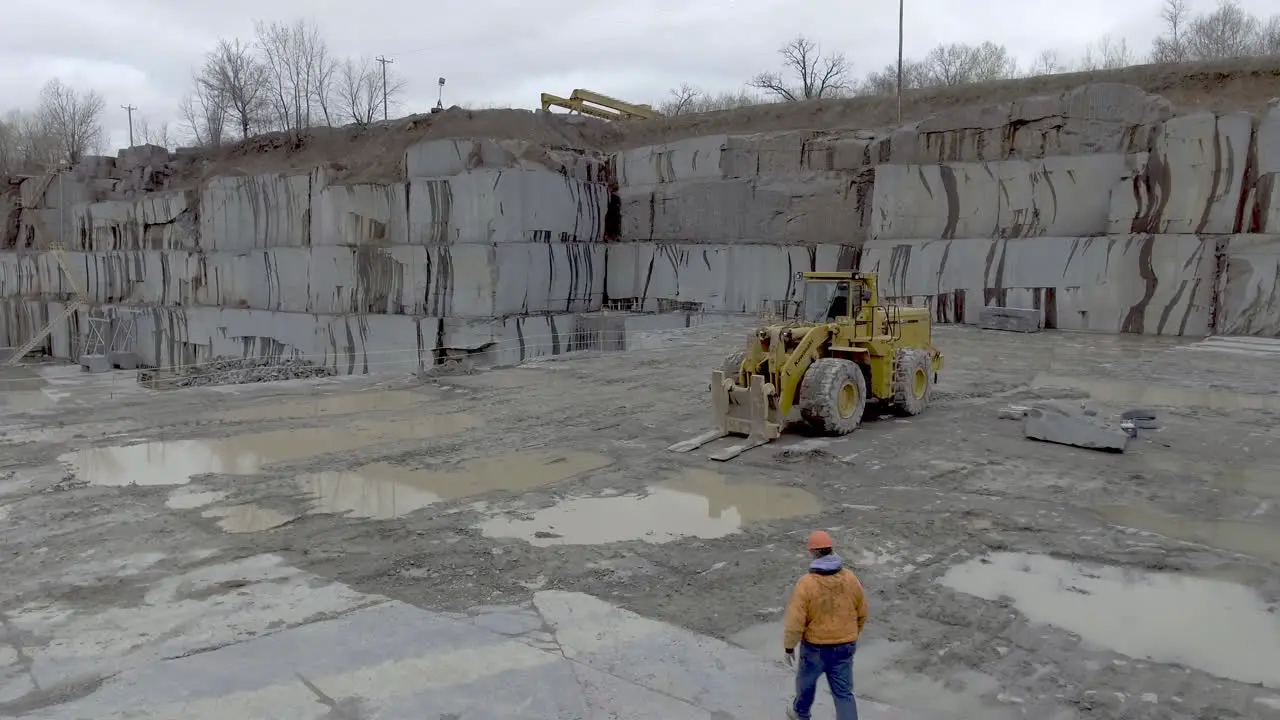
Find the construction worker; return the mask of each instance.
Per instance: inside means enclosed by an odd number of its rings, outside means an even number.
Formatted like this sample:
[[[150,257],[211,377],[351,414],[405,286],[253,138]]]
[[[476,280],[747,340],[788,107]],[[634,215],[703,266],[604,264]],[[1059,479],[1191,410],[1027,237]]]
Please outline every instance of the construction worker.
[[[786,714],[793,720],[809,720],[819,678],[825,674],[834,700],[837,720],[856,720],[858,716],[853,690],[853,663],[856,645],[868,615],[868,608],[863,587],[854,573],[843,567],[842,559],[834,551],[832,537],[826,532],[818,529],[809,535],[808,548],[812,557],[808,572],[796,584],[785,613],[784,648],[788,667],[796,667],[796,647],[799,646],[799,665],[796,676],[796,695]]]

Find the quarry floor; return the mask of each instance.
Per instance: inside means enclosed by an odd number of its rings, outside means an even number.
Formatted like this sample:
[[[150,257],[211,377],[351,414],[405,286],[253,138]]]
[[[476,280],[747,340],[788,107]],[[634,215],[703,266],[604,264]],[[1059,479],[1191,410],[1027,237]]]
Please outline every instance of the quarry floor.
[[[743,341],[744,327],[728,323],[651,336],[641,350],[558,359],[518,368],[432,377],[374,377],[149,392],[124,373],[89,375],[51,364],[6,372],[0,421],[0,715],[7,717],[573,718],[781,718],[789,677],[779,664],[781,607],[806,563],[803,542],[811,528],[827,528],[870,593],[871,618],[857,653],[859,696],[899,708],[864,705],[870,718],[1280,718],[1280,344],[1261,341],[1177,341],[1060,333],[1017,335],[948,326],[935,331],[947,362],[930,412],[911,419],[874,419],[844,439],[792,436],[723,464],[664,448],[706,428],[708,371]],[[1104,416],[1138,405],[1158,408],[1162,424],[1118,455],[1030,441],[999,409],[1043,401],[1089,406]]]

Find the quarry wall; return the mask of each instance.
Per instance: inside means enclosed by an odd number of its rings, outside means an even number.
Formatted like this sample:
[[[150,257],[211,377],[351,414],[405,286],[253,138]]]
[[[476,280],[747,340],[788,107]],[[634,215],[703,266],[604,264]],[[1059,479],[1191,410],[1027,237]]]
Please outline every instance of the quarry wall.
[[[780,298],[787,289],[750,284],[764,270],[856,268],[880,273],[882,293],[898,302],[932,307],[936,322],[974,322],[985,306],[1037,308],[1048,328],[1171,335],[1280,333],[1276,279],[1280,236],[1280,103],[1261,113],[1200,111],[1177,116],[1165,99],[1123,84],[1091,84],[1060,94],[950,111],[891,130],[797,131],[746,136],[707,136],[625,151],[617,156],[626,246],[610,246],[610,257],[628,258],[610,272],[610,296],[624,289],[615,276],[637,272],[627,293],[671,295],[718,310],[745,310],[762,297]]]
[[[92,158],[59,175],[23,179],[0,192],[0,346],[16,346],[60,312],[81,285],[91,305],[57,326],[44,349],[69,358],[82,349],[90,317],[132,317],[141,361],[154,366],[189,364],[221,356],[303,357],[343,373],[422,369],[453,355],[479,353],[499,364],[612,344],[628,328],[684,327],[709,313],[751,312],[793,295],[795,271],[859,268],[880,273],[883,294],[899,302],[929,306],[938,322],[974,322],[983,306],[1037,308],[1047,328],[1170,335],[1280,334],[1280,104],[1261,112],[1203,111],[1177,114],[1168,101],[1134,86],[1099,82],[1072,90],[993,105],[955,108],[898,128],[710,134],[607,153],[540,142],[475,138],[425,140],[407,147],[398,181],[355,183],[331,164],[279,172],[212,176],[192,187],[173,182],[174,158],[159,148],[132,148],[116,158]],[[48,247],[65,246],[75,283],[67,281]]]
[[[579,315],[601,309],[605,276],[604,215],[608,204],[604,157],[583,152],[527,151],[523,144],[478,140],[443,140],[416,145],[406,157],[407,180],[388,184],[335,184],[323,168],[308,173],[215,177],[196,190],[152,192],[137,199],[86,201],[114,174],[105,162],[92,163],[60,176],[23,180],[16,224],[0,260],[0,345],[16,346],[60,311],[81,287],[92,306],[56,328],[47,348],[55,356],[74,357],[91,313],[115,316],[130,308],[138,339],[135,349],[145,363],[160,367],[200,363],[219,356],[302,357],[344,373],[425,368],[450,355],[486,352],[488,362],[511,363],[599,344],[600,329]],[[62,238],[73,277],[68,280],[47,248]]]

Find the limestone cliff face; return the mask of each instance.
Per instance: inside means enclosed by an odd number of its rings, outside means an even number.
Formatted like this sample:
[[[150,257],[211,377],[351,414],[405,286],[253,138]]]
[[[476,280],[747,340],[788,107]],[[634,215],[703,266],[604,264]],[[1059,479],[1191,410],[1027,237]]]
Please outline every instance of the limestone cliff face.
[[[60,311],[75,291],[47,249],[60,241],[90,306],[56,329],[45,349],[67,358],[88,326],[86,314],[134,308],[142,360],[162,366],[228,355],[296,355],[346,371],[420,368],[449,353],[484,350],[513,361],[578,347],[601,326],[586,314],[605,309],[648,313],[751,312],[792,295],[796,270],[858,268],[881,273],[883,292],[900,302],[932,307],[937,322],[974,322],[984,306],[1037,308],[1047,327],[1167,335],[1280,333],[1280,191],[1280,104],[1259,113],[1205,111],[1177,114],[1166,99],[1125,84],[1096,83],[1053,94],[942,112],[900,127],[703,135],[615,152],[486,138],[427,140],[406,147],[396,182],[352,182],[349,165],[193,178],[190,159],[145,146],[111,158],[90,158],[61,175],[29,178],[0,187],[0,346],[16,346]]]

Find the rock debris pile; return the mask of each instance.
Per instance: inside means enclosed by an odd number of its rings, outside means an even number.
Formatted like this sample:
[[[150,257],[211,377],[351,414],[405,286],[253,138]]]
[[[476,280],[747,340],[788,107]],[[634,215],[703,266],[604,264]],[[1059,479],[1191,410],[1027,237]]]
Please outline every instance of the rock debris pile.
[[[327,377],[336,374],[333,370],[302,359],[244,358],[220,357],[205,363],[183,368],[174,385],[181,387],[260,383],[297,379]]]

